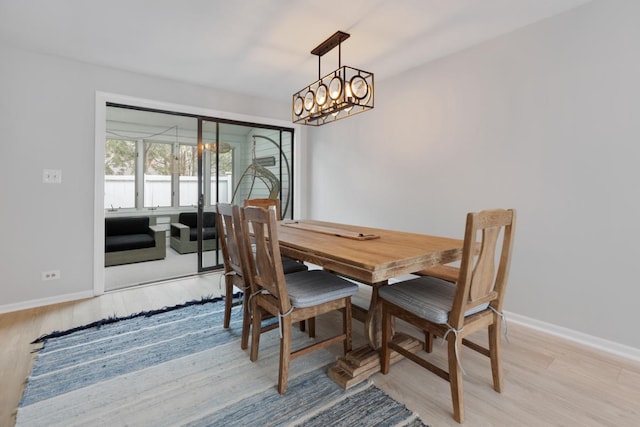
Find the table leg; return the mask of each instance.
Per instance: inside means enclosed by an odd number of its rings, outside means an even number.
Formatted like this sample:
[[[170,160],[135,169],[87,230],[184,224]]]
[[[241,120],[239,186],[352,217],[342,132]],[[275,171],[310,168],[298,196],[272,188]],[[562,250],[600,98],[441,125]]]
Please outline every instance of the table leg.
[[[346,389],[365,380],[373,374],[380,371],[380,353],[382,331],[381,330],[381,307],[378,297],[378,291],[381,286],[387,286],[387,281],[372,284],[372,293],[369,307],[366,313],[361,313],[365,310],[353,310],[360,312],[359,319],[364,321],[367,344],[353,350],[343,357],[339,358],[336,364],[329,369],[328,374],[334,381]],[[413,352],[419,351],[422,347],[421,342],[405,334],[398,333],[394,335],[393,341],[407,350]],[[391,365],[403,357],[392,350],[391,355]],[[394,323],[392,323],[392,331],[394,328]]]
[[[381,345],[381,317],[382,311],[378,298],[378,291],[380,287],[388,285],[386,281],[367,285],[371,287],[371,292],[366,299],[359,296],[355,301],[352,297],[352,311],[354,319],[361,321],[364,325],[363,333],[368,345],[371,349],[379,349]]]
[[[379,349],[381,345],[381,306],[378,300],[378,291],[381,286],[385,286],[389,283],[386,281],[383,282],[375,283],[372,286],[372,293],[369,308],[365,320],[365,335],[368,341],[369,346],[374,349]]]

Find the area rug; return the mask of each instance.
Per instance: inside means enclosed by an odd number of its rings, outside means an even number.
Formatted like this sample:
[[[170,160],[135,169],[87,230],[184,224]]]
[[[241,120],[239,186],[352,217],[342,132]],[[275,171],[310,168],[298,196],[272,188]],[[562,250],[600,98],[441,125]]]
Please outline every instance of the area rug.
[[[368,381],[344,391],[326,375],[328,365],[335,361],[335,356],[324,349],[291,361],[288,392],[279,396],[276,387],[278,373],[279,335],[276,329],[261,336],[259,361],[251,363],[247,353],[240,349],[241,310],[234,309],[230,329],[222,328],[224,302],[217,300],[204,300],[152,312],[105,320],[69,331],[54,333],[40,339],[43,345],[38,354],[17,413],[17,426],[147,426],[377,426],[425,426],[416,415]],[[296,330],[294,348],[306,344],[310,338]]]

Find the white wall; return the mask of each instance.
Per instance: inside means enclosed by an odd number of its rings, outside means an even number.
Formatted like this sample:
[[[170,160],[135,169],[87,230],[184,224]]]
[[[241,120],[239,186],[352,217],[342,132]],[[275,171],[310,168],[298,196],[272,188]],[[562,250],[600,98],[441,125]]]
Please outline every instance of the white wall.
[[[0,170],[0,225],[0,259],[1,265],[0,292],[0,312],[40,304],[93,295],[93,267],[95,108],[97,91],[256,117],[269,117],[288,121],[290,114],[288,102],[278,103],[177,82],[99,67],[0,46],[0,156],[2,163]],[[42,184],[42,169],[62,169],[62,185]],[[53,281],[41,282],[41,271],[61,270],[61,279]],[[11,179],[20,175],[20,181]],[[18,204],[8,202],[20,199]]]
[[[592,3],[450,57],[378,83],[374,111],[309,131],[309,215],[315,218],[457,237],[462,237],[466,212],[487,208],[517,208],[519,213],[511,277],[506,304],[507,311],[640,349],[639,318],[640,285],[636,274],[640,260],[640,200],[637,189],[640,178],[640,20],[640,1],[612,0]]]

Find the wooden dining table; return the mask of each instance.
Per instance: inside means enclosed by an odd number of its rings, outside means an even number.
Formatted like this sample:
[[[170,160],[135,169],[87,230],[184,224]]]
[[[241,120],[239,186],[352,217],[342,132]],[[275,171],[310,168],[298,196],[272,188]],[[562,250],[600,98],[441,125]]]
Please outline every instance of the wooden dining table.
[[[368,306],[362,307],[354,304],[353,309],[354,317],[364,322],[368,347],[354,350],[344,365],[349,363],[359,365],[354,367],[353,372],[363,372],[367,369],[358,369],[369,365],[368,370],[373,373],[378,357],[377,352],[381,339],[381,311],[378,301],[378,288],[388,285],[390,279],[426,269],[460,260],[462,256],[463,241],[458,239],[383,229],[312,220],[284,220],[279,222],[278,232],[279,246],[283,255],[317,265],[325,269],[367,285],[371,286],[371,298]],[[349,385],[359,382],[362,378],[343,378],[343,385]]]

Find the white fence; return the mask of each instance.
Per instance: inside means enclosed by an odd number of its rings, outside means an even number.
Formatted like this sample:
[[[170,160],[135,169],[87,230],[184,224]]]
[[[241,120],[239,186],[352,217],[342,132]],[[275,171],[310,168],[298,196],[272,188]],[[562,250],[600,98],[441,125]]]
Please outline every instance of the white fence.
[[[105,209],[131,208],[135,208],[135,175],[105,175],[105,196],[104,203]],[[159,175],[146,175],[144,187],[144,207],[172,207],[172,187],[171,176]],[[181,176],[179,186],[179,206],[196,206],[198,199],[198,187],[197,177]],[[220,176],[218,181],[215,177],[211,179],[211,186],[212,192],[211,203],[215,203],[215,190],[217,185],[219,201],[227,203],[232,200],[232,175]]]

